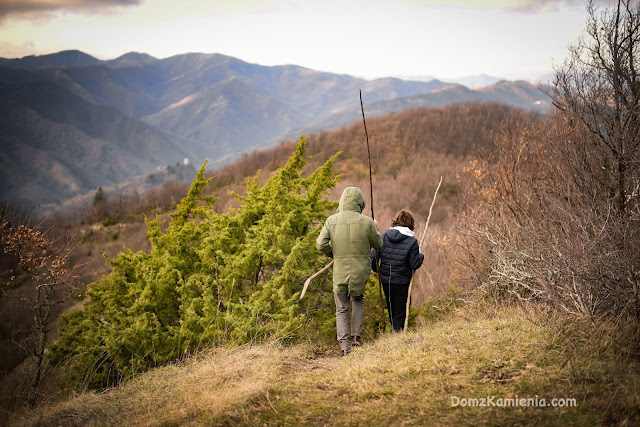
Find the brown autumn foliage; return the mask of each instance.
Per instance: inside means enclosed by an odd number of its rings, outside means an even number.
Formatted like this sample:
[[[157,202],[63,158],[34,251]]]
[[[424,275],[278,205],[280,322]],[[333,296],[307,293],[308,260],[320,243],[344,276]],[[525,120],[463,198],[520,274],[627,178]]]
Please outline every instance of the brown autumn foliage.
[[[78,203],[71,208],[66,207],[61,210],[48,215],[43,220],[43,224],[53,229],[57,234],[63,234],[80,225],[101,223],[107,226],[122,223],[142,223],[145,215],[153,215],[167,212],[175,207],[186,193],[189,187],[189,183],[185,181],[168,181],[141,194],[136,190],[130,192],[125,190],[105,190],[102,197],[98,201],[94,198],[93,202]]]
[[[587,36],[571,49],[572,57],[557,71],[553,98],[558,111],[546,120],[537,122],[508,120],[492,138],[496,149],[467,167],[466,176],[470,206],[461,221],[461,245],[467,252],[466,264],[471,274],[469,282],[474,288],[495,297],[511,296],[521,300],[538,301],[574,314],[640,317],[640,172],[640,83],[635,65],[640,61],[640,2],[622,1],[612,10],[599,11],[590,3]]]
[[[23,313],[28,318],[16,319],[10,316],[9,330],[3,329],[2,339],[9,339],[12,344],[21,350],[28,363],[22,367],[24,376],[16,378],[12,381],[4,381],[2,397],[14,400],[8,404],[18,404],[23,401],[33,407],[39,397],[39,390],[48,371],[45,356],[45,346],[50,336],[53,321],[58,317],[60,305],[69,300],[76,287],[76,281],[69,260],[74,248],[70,240],[56,240],[50,231],[44,230],[40,224],[32,225],[15,214],[5,210],[0,213],[0,244],[6,263],[1,275],[0,289],[1,303],[5,314]],[[8,385],[12,386],[8,396],[5,392]],[[6,342],[1,347],[7,349]]]
[[[463,171],[469,210],[460,216],[458,240],[467,253],[466,264],[470,273],[468,280],[472,287],[495,297],[511,296],[521,300],[535,301],[558,307],[569,313],[590,315],[640,313],[638,282],[640,270],[640,223],[638,196],[630,194],[627,200],[628,211],[620,212],[615,193],[608,190],[611,181],[603,170],[602,159],[580,146],[588,132],[582,127],[571,124],[562,114],[557,114],[541,123],[508,121],[494,137],[496,149],[482,159],[471,162]]]
[[[441,175],[444,179],[434,210],[423,250],[426,256],[424,266],[417,272],[416,283],[413,293],[414,303],[420,304],[431,298],[441,295],[459,280],[460,273],[455,268],[457,249],[450,233],[452,215],[460,211],[462,189],[456,175],[469,160],[475,157],[480,149],[490,151],[493,146],[491,132],[497,130],[501,123],[509,118],[537,122],[541,120],[537,114],[524,112],[499,104],[462,104],[439,109],[416,109],[367,120],[373,171],[374,213],[382,232],[390,227],[393,216],[401,209],[409,209],[416,219],[416,233],[420,236],[424,228],[434,191]],[[371,215],[366,141],[362,121],[339,130],[308,135],[308,168],[312,169],[337,152],[342,152],[335,163],[336,173],[341,175],[341,182],[330,196],[337,200],[346,186],[357,186],[363,190],[367,203],[364,214]],[[213,177],[210,191],[220,199],[216,204],[216,210],[225,211],[236,202],[228,193],[228,188],[241,194],[244,190],[244,178],[251,176],[259,169],[263,170],[263,179],[285,161],[293,148],[293,142],[286,142],[269,150],[252,153],[218,171],[210,172]]]

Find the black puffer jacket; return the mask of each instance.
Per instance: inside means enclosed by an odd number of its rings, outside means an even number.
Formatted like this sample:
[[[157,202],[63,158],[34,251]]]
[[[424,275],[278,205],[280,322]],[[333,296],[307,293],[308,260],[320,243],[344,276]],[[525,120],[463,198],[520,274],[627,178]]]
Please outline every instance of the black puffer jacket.
[[[384,284],[388,284],[409,286],[412,277],[413,271],[419,268],[422,264],[425,256],[419,252],[418,242],[416,238],[402,233],[399,229],[394,227],[389,229],[382,234],[383,246],[378,252],[378,256],[380,263],[380,279]],[[372,268],[375,272],[375,250],[371,252]],[[404,231],[408,229],[403,227]]]

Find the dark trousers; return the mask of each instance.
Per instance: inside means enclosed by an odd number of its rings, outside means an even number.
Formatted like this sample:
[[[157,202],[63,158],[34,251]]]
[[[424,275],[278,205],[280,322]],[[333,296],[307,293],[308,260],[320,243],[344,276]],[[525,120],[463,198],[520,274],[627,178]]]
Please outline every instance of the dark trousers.
[[[390,321],[394,332],[399,332],[403,330],[406,316],[406,306],[409,287],[404,285],[384,284],[382,285],[384,292]]]

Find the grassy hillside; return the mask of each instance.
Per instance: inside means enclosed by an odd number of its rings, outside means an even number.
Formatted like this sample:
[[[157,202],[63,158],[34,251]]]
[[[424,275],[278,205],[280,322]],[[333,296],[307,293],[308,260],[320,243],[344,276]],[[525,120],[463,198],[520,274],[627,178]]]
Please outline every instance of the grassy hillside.
[[[512,306],[497,307],[481,304],[448,310],[432,308],[423,325],[406,334],[384,336],[375,342],[370,340],[346,358],[338,357],[337,350],[323,348],[310,343],[287,347],[276,343],[209,350],[181,364],[159,368],[103,393],[83,393],[66,401],[37,409],[11,421],[15,425],[256,425],[430,425],[526,424],[557,425],[634,424],[640,422],[640,387],[637,381],[638,349],[628,344],[627,338],[638,332],[638,323],[615,324],[559,319],[540,311]],[[487,402],[508,405],[503,399],[518,398],[519,406],[472,407],[452,404],[459,399],[490,398]],[[565,407],[536,407],[543,399],[550,406],[553,399],[564,399]],[[527,407],[519,399],[531,399]]]

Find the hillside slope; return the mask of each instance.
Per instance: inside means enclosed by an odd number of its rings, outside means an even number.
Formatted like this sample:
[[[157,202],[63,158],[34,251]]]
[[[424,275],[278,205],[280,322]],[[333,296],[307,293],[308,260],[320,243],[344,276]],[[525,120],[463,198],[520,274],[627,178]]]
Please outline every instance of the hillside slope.
[[[289,105],[270,96],[244,79],[233,77],[187,97],[156,113],[143,118],[146,122],[169,133],[191,140],[214,141],[215,151],[221,155],[237,152],[255,147],[262,138],[275,138],[290,130],[292,126],[310,119],[310,116],[303,114]],[[216,161],[218,156],[211,160]]]
[[[7,86],[0,88],[0,127],[3,131],[0,135],[0,199],[30,209],[37,204],[52,203],[101,186],[120,182],[133,176],[152,171],[157,167],[175,163],[193,155],[190,145],[181,146],[167,134],[117,110],[92,104],[53,83],[42,82],[28,85]]]
[[[20,69],[26,69],[62,66],[80,66],[93,65],[101,62],[100,60],[92,56],[78,50],[65,50],[53,54],[37,55],[31,55],[20,58],[2,58],[2,65],[8,67]]]
[[[459,85],[450,85],[424,93],[383,100],[370,100],[364,95],[367,117],[374,117],[408,110],[414,108],[438,108],[463,103],[497,103],[521,109],[528,112],[536,112],[545,115],[549,110],[551,105],[549,96],[544,92],[546,87],[534,85],[523,81],[510,82],[501,81],[493,85],[474,89]],[[337,112],[328,117],[323,117],[312,123],[309,127],[314,130],[338,128],[338,126],[348,124],[361,119],[361,111],[358,109],[359,105],[352,105],[349,110]]]
[[[459,308],[432,318],[426,324],[407,334],[384,335],[376,341],[369,340],[348,357],[337,357],[337,350],[303,345],[289,347],[273,344],[208,350],[181,364],[155,369],[102,394],[86,393],[14,418],[14,425],[323,425],[331,424],[370,425],[552,424],[557,425],[632,424],[640,421],[640,387],[637,380],[638,360],[630,356],[624,338],[633,325],[601,325],[595,328],[588,321],[561,322],[540,312],[513,307],[492,308]],[[489,407],[472,407],[469,399],[486,399]]]

